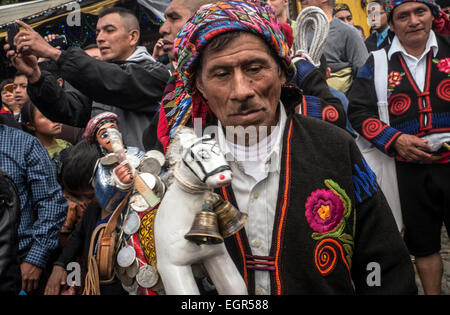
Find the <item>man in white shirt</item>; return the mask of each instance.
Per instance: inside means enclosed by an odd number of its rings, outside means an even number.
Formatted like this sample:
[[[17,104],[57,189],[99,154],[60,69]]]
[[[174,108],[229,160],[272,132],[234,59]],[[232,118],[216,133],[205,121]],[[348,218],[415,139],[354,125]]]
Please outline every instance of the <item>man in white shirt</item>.
[[[205,105],[213,118],[205,123],[218,126],[217,138],[234,174],[231,186],[216,191],[248,215],[248,222],[243,230],[225,240],[226,247],[243,278],[250,294],[277,294],[416,293],[413,268],[405,246],[396,230],[395,222],[383,195],[379,193],[372,173],[363,160],[351,136],[344,130],[324,121],[295,113],[296,106],[308,106],[301,94],[297,94],[288,84],[295,76],[283,36],[271,10],[243,1],[219,2],[200,10],[180,32],[175,42],[180,43],[178,69],[186,89],[193,97],[194,106]],[[368,262],[376,262],[379,267],[380,285],[366,282]],[[333,109],[323,110],[324,119],[332,117]]]
[[[450,228],[450,211],[448,204],[449,191],[444,189],[447,185],[444,180],[450,173],[449,161],[450,153],[446,148],[446,142],[450,141],[450,122],[445,118],[448,114],[449,92],[450,80],[447,75],[450,71],[449,60],[449,36],[434,33],[432,29],[433,19],[439,15],[439,8],[433,0],[396,0],[388,7],[390,28],[395,34],[392,44],[386,50],[388,62],[388,98],[390,117],[390,126],[379,120],[376,103],[377,99],[374,86],[374,76],[373,71],[374,65],[373,56],[369,59],[358,75],[350,94],[349,119],[356,130],[386,154],[395,155],[401,206],[405,228],[405,240],[411,255],[415,256],[415,263],[426,294],[440,294],[443,267],[440,255],[440,239],[442,224]]]

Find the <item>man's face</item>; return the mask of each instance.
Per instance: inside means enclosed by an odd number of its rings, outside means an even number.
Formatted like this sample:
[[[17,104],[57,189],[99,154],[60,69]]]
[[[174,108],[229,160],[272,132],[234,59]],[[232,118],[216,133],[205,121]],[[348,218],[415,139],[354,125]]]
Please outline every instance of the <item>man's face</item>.
[[[118,13],[111,13],[99,19],[97,23],[96,32],[97,36],[96,41],[101,54],[102,60],[108,61],[117,60],[122,61],[127,59],[133,53],[138,40],[131,34],[135,34],[131,30],[127,30],[125,23]]]
[[[267,2],[269,6],[273,9],[278,17],[283,15],[283,11],[284,13],[286,9],[286,7],[288,4],[288,0],[268,0]]]
[[[176,37],[178,33],[185,24],[193,14],[190,9],[184,5],[182,0],[173,0],[170,4],[165,11],[166,20],[160,28],[159,32],[162,36],[164,43],[163,49],[165,54],[167,54],[171,60],[174,60],[175,58],[173,51],[173,44]]]
[[[430,9],[426,4],[415,2],[409,2],[400,5],[394,9],[393,14],[392,21],[390,25],[392,30],[398,37],[401,43],[406,49],[410,48],[425,47],[432,26],[433,16]]]
[[[13,86],[14,96],[15,101],[17,105],[22,106],[25,102],[29,101],[29,97],[27,93],[27,89],[28,81],[26,77],[27,76],[21,75],[14,78]]]
[[[333,16],[341,20],[345,23],[349,24],[350,25],[354,25],[354,24],[351,12],[347,10],[342,10],[338,12]]]
[[[284,72],[280,75],[280,69],[276,61],[268,51],[268,47],[263,40],[252,34],[245,33],[233,40],[224,48],[219,51],[205,50],[202,57],[201,70],[196,77],[196,87],[206,99],[212,111],[224,126],[241,126],[245,128],[249,126],[275,126],[279,118],[277,111],[280,98],[282,84],[286,82]]]
[[[9,89],[11,88],[5,86],[2,90],[1,93],[1,102],[9,107],[13,106],[15,105],[15,101],[13,91],[13,89]]]
[[[110,122],[103,124],[97,132],[96,135],[96,139],[100,146],[101,146],[109,152],[113,152],[112,144],[111,144],[109,135],[107,131],[108,128],[117,129],[118,131],[118,127],[115,123],[111,122]]]

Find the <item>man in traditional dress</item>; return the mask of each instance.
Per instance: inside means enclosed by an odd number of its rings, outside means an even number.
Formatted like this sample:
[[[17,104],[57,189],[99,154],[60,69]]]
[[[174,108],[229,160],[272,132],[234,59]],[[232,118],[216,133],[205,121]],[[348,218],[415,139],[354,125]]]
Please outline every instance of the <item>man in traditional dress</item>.
[[[450,174],[449,153],[446,142],[450,141],[450,112],[448,106],[450,99],[450,62],[449,53],[450,41],[449,36],[436,33],[432,30],[434,18],[439,16],[439,6],[432,0],[394,0],[388,7],[390,28],[395,34],[392,44],[385,49],[388,63],[388,78],[374,78],[374,58],[370,57],[359,73],[350,94],[349,117],[354,128],[379,149],[388,155],[395,156],[400,200],[405,228],[405,241],[411,255],[415,256],[415,263],[426,294],[439,294],[441,290],[441,282],[443,267],[440,255],[441,228],[443,223],[450,229],[449,191],[447,181]],[[378,115],[375,82],[382,79],[387,80],[390,126],[381,121]]]
[[[363,159],[352,137],[344,130],[322,120],[297,114],[295,109],[302,99],[288,83],[296,76],[296,69],[289,56],[287,47],[273,11],[247,1],[228,1],[202,7],[180,32],[175,42],[179,50],[178,71],[183,81],[184,88],[192,95],[193,109],[201,103],[208,112],[203,121],[208,126],[217,126],[216,133],[220,147],[229,159],[233,175],[232,185],[216,191],[248,215],[248,222],[243,230],[225,240],[227,248],[244,279],[250,294],[396,294],[417,293],[413,267],[406,248],[397,230],[395,222],[383,194],[378,189],[374,175]]]

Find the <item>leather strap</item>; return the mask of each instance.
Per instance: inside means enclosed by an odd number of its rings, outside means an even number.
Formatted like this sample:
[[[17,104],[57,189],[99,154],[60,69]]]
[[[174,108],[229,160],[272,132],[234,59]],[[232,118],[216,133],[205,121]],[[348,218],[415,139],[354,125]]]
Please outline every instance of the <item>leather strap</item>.
[[[93,256],[93,252],[96,241],[98,237],[97,237],[100,231],[105,228],[106,224],[99,224],[94,230],[91,237],[88,255],[88,265],[87,272],[85,278],[85,285],[82,295],[100,295],[99,278],[99,274],[97,262]]]
[[[97,254],[96,260],[97,260],[99,270],[99,274],[101,279],[100,283],[105,284],[111,282],[114,278],[114,263],[113,263],[117,245],[117,237],[115,229],[117,224],[118,219],[128,201],[131,191],[123,198],[123,199],[111,216],[107,223],[105,228],[99,232]]]
[[[117,223],[118,218],[127,203],[132,191],[129,191],[118,206],[117,207],[111,216],[111,217],[108,222],[105,230],[103,235],[106,236],[111,236],[112,232],[115,230]]]

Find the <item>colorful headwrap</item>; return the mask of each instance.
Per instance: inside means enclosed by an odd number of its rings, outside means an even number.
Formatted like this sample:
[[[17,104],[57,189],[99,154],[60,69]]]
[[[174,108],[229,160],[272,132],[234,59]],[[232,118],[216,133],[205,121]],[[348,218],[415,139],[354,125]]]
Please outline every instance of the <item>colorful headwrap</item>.
[[[432,0],[387,0],[386,2],[386,6],[387,12],[392,13],[393,10],[398,6],[407,2],[418,2],[423,3],[429,6],[433,15],[433,16],[437,17],[439,16],[440,8],[438,4],[436,4],[436,1]]]
[[[278,55],[285,70],[288,82],[294,77],[296,69],[289,56],[289,48],[285,41],[285,38],[273,9],[268,6],[261,6],[252,1],[248,0],[246,1],[225,1],[203,6],[196,13],[185,25],[179,33],[175,41],[174,47],[180,47],[176,53],[178,57],[178,65],[177,69],[183,81],[188,93],[192,93],[194,89],[193,84],[193,79],[196,71],[195,67],[203,50],[214,37],[232,31],[245,31],[260,36]]]
[[[175,131],[179,126],[183,126],[197,118],[201,118],[204,125],[214,117],[208,105],[201,95],[196,90],[194,86],[195,64],[199,61],[202,51],[213,38],[221,34],[232,31],[246,31],[261,36],[276,53],[280,57],[282,66],[286,69],[286,76],[288,80],[295,77],[296,69],[289,56],[289,49],[273,9],[257,0],[249,0],[245,1],[236,1],[220,2],[201,7],[194,16],[187,23],[179,33],[174,43],[175,53],[179,57],[177,70],[166,86],[160,108],[157,132],[158,139],[166,150]]]
[[[90,119],[83,134],[83,138],[87,140],[91,144],[95,143],[96,135],[97,132],[100,127],[106,123],[111,122],[115,123],[117,126],[118,122],[118,117],[115,113],[109,112],[103,112],[95,116]]]
[[[333,9],[333,15],[337,13],[338,12],[343,11],[347,11],[351,12],[351,11],[348,5],[344,3],[336,3]]]

